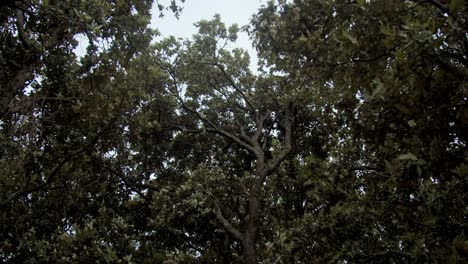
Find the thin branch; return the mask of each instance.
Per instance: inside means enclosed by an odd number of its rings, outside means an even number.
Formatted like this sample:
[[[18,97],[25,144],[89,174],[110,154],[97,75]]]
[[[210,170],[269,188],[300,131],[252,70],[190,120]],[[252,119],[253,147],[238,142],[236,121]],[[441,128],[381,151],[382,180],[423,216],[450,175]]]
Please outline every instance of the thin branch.
[[[111,121],[106,128],[96,134],[92,141],[86,146],[78,150],[62,159],[59,163],[52,171],[46,181],[40,184],[25,190],[18,191],[9,196],[7,199],[0,202],[0,206],[3,206],[21,196],[24,196],[37,191],[51,184],[56,176],[67,163],[74,157],[92,149],[97,143],[99,139],[107,130],[114,121]]]
[[[250,109],[251,111],[255,111],[255,108],[252,103],[241,89],[237,86],[233,80],[227,73],[222,65],[218,63],[215,63],[211,65],[213,65],[217,67],[221,70],[222,73],[229,82],[234,89],[241,95],[243,99],[246,103]]]
[[[227,96],[226,92],[222,91],[222,89],[218,88],[217,85],[219,86],[219,84],[215,78],[214,83],[215,81],[216,85],[209,82],[210,87],[214,90],[220,93],[226,102],[227,103],[232,106],[240,109],[246,112],[251,113],[253,111],[243,106],[234,100],[235,101],[230,100],[228,94]]]
[[[449,12],[449,8],[444,4],[442,2],[447,2],[445,1],[432,0],[427,0],[421,1],[419,0],[418,3],[428,3],[437,8],[444,13],[448,13]]]
[[[167,72],[171,77],[174,88],[174,91],[172,92],[177,99],[181,104],[184,109],[188,111],[194,115],[200,120],[206,124],[207,124],[212,128],[218,133],[228,138],[229,138],[248,150],[253,153],[257,152],[256,151],[254,147],[241,140],[240,138],[222,129],[216,125],[211,121],[208,119],[204,117],[197,111],[193,109],[188,106],[187,105],[181,96],[178,91],[178,85],[177,80],[173,72],[168,69],[162,68],[168,71]]]
[[[384,178],[389,178],[389,176],[382,173],[381,174],[381,170],[379,168],[367,166],[357,166],[353,167],[347,169],[350,171],[366,171],[370,173],[378,176]]]
[[[46,180],[46,181],[41,184],[35,186],[27,189],[26,190],[18,191],[11,195],[5,200],[0,203],[0,206],[2,206],[21,196],[24,196],[39,190],[48,185],[52,183],[52,181],[59,172],[73,157],[82,153],[88,149],[84,148],[79,151],[75,153],[69,155],[60,161],[60,162],[54,169]]]
[[[397,46],[390,48],[390,49],[375,57],[371,58],[351,58],[347,61],[343,62],[329,63],[325,65],[331,67],[335,67],[344,66],[353,63],[371,62],[376,61],[384,57],[388,56],[391,52],[395,50]]]
[[[147,189],[149,189],[153,191],[159,191],[159,189],[152,185],[146,184],[131,183],[122,173],[115,170],[105,163],[105,161],[93,156],[92,159],[95,162],[100,166],[107,170],[112,174],[116,176],[124,183],[126,187],[130,188],[133,192],[135,192],[141,197],[145,200],[148,201],[152,199],[148,197],[135,187]]]

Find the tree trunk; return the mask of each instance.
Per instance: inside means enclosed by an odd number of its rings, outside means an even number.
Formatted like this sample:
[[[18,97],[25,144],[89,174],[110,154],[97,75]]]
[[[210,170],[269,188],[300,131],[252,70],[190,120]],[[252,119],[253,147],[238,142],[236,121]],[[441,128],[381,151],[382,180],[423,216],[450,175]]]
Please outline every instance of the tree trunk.
[[[257,184],[252,187],[249,197],[248,211],[249,213],[246,227],[246,231],[242,240],[243,252],[245,262],[249,264],[257,264],[258,262],[257,254],[256,249],[256,241],[258,229],[260,208],[260,201],[259,197],[260,193],[260,186],[261,180]]]
[[[245,262],[245,263],[250,264],[257,264],[258,262],[257,258],[257,254],[255,246],[255,242],[251,234],[247,233],[246,232],[244,239],[242,240],[243,254]]]

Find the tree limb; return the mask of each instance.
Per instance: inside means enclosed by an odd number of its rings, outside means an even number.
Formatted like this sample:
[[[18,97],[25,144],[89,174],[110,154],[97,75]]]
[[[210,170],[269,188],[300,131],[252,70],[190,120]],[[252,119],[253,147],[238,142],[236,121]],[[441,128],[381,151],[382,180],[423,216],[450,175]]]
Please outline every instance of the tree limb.
[[[208,194],[213,198],[214,208],[214,212],[217,219],[223,226],[232,236],[238,240],[243,240],[244,236],[241,232],[236,229],[223,215],[219,206],[219,200],[211,193]]]
[[[265,167],[265,171],[261,180],[263,182],[265,179],[265,177],[275,170],[291,151],[292,149],[292,128],[294,120],[294,115],[295,107],[292,102],[288,107],[284,118],[285,140],[284,147],[280,154],[275,158],[269,161]]]
[[[21,10],[17,10],[16,17],[16,23],[18,32],[18,36],[20,40],[24,47],[28,50],[30,50],[33,46],[29,39],[26,36],[24,30],[24,15],[22,11]]]
[[[256,130],[252,138],[252,144],[256,146],[258,145],[258,148],[261,148],[260,144],[259,139],[262,133],[264,125],[265,120],[270,116],[271,112],[269,109],[266,113],[267,114],[261,115],[258,111],[256,114]]]

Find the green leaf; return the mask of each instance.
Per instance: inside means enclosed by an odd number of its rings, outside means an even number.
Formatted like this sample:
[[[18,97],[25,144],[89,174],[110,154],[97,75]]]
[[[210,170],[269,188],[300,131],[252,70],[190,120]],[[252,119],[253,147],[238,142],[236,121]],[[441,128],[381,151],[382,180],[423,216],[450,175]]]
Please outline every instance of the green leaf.
[[[349,34],[346,30],[343,30],[342,33],[345,37],[349,39],[354,45],[357,45],[358,44],[358,40],[354,37]]]
[[[383,84],[378,78],[375,82],[376,83],[376,87],[373,91],[371,97],[371,99],[375,99],[378,95],[382,93],[382,92],[385,88],[384,82]]]
[[[418,176],[421,177],[423,172],[421,166],[418,166],[416,167]]]
[[[124,0],[117,0],[117,7],[122,8],[120,7],[124,7],[125,3],[126,4]]]
[[[449,8],[451,12],[456,11],[462,8],[463,8],[464,4],[465,4],[465,0],[452,0],[450,1],[450,5]]]
[[[237,24],[234,24],[230,26],[228,30],[228,36],[229,40],[233,42],[237,39],[237,35],[239,31],[239,28]]]
[[[408,160],[417,161],[418,159],[414,154],[410,153],[405,153],[407,154],[402,154],[397,157],[398,160]]]

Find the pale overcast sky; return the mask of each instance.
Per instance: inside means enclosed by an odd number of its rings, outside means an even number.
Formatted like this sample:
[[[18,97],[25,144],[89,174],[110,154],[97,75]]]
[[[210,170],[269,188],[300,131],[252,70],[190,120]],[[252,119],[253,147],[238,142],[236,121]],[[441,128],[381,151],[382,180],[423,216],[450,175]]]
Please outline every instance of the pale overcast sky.
[[[168,11],[164,18],[159,18],[157,9],[153,9],[153,17],[151,23],[152,27],[157,28],[162,34],[162,36],[168,36],[172,35],[176,37],[189,38],[198,31],[193,24],[203,19],[210,20],[216,14],[220,14],[222,21],[228,26],[235,23],[241,27],[248,24],[253,14],[263,5],[267,3],[267,0],[186,0],[183,5],[183,10],[178,20]],[[248,50],[251,56],[251,69],[256,69],[256,55],[254,50],[251,46],[251,43],[246,33],[241,33],[237,41],[236,47],[240,47]]]
[[[172,35],[176,37],[185,38],[189,38],[198,31],[193,24],[203,19],[208,20],[212,19],[215,14],[220,14],[222,22],[228,27],[235,23],[241,27],[248,24],[253,15],[261,6],[266,4],[268,0],[185,0],[185,3],[182,4],[183,10],[178,19],[168,10],[164,17],[160,19],[158,10],[155,4],[152,13],[151,27],[155,28],[165,37]],[[240,33],[237,41],[234,47],[239,47],[248,50],[251,57],[251,70],[256,71],[257,58],[255,50],[252,48],[251,43],[246,33]],[[74,51],[79,56],[84,56],[88,44],[85,36],[75,36],[79,40],[79,44]],[[165,0],[161,2],[168,5],[170,1]]]

